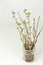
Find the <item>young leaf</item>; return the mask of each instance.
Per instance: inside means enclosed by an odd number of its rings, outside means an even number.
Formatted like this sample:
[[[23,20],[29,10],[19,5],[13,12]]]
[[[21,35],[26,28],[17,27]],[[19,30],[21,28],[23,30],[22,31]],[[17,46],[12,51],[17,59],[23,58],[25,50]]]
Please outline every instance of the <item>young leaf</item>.
[[[29,12],[25,14],[27,15],[25,16],[30,17],[31,13]]]
[[[21,25],[21,23],[17,22],[16,23],[17,25]]]
[[[27,9],[24,9],[23,12],[26,13]]]

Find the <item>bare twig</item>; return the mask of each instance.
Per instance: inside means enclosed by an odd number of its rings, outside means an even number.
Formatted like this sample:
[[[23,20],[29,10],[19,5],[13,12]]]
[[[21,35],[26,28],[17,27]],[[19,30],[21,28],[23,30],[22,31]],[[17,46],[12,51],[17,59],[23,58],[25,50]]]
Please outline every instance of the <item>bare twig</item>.
[[[43,25],[36,37],[36,41],[37,43],[37,39],[41,32],[43,28]]]
[[[34,20],[33,25],[33,41],[35,45],[35,39],[36,35],[35,26],[35,18],[33,18],[33,22]]]
[[[34,20],[33,25],[33,30],[35,34],[35,18],[33,18],[33,22]]]
[[[37,32],[39,23],[40,17],[39,15],[36,27],[36,34]]]
[[[21,17],[19,12],[17,12],[18,16],[21,21],[23,21]]]

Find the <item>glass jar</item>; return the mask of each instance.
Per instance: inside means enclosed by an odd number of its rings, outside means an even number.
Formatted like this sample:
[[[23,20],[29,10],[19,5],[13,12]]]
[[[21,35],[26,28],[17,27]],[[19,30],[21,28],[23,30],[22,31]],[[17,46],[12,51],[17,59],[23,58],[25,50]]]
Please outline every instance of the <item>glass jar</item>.
[[[32,50],[25,50],[25,48],[23,52],[24,52],[23,56],[24,55],[23,57],[25,61],[30,62],[34,61],[34,49]]]

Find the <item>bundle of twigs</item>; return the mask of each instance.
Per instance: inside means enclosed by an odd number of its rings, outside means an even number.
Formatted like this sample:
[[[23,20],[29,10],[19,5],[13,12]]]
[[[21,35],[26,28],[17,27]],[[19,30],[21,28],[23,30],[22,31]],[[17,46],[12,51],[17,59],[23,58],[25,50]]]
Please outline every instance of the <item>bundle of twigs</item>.
[[[39,24],[40,16],[38,18],[37,24],[35,28],[35,18],[33,18],[33,26],[30,25],[30,21],[31,23],[30,18],[31,13],[26,10],[28,9],[24,9],[23,11],[25,14],[28,21],[27,23],[25,19],[24,21],[21,17],[19,12],[17,12],[19,18],[22,23],[19,23],[17,18],[16,17],[16,13],[13,11],[12,10],[13,17],[15,20],[17,25],[17,29],[18,29],[20,33],[20,37],[24,45],[24,48],[27,50],[32,50],[34,47],[41,32],[43,28],[43,25],[42,27],[39,32],[40,33],[37,33]],[[33,41],[31,36],[31,34],[33,37]],[[31,31],[32,29],[33,31],[34,32]]]

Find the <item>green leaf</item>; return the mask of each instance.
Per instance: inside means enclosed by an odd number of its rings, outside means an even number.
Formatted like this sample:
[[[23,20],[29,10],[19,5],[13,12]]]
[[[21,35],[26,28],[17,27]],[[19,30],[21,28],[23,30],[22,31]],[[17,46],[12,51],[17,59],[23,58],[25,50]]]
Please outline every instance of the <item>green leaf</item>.
[[[21,32],[23,32],[23,28],[21,27],[19,28]]]
[[[14,14],[13,17],[14,18],[15,18]]]
[[[13,10],[12,12],[13,16],[15,13]]]
[[[15,18],[15,12],[13,11],[12,10],[13,18]]]
[[[25,20],[23,20],[22,23],[25,24],[26,24]]]
[[[24,9],[23,12],[25,13],[27,10],[28,9]]]
[[[17,28],[21,34],[23,32],[23,28],[21,27],[17,27]]]
[[[30,17],[31,13],[29,12],[25,14],[27,15],[25,16]]]
[[[17,25],[21,25],[21,23],[17,22],[16,23]]]

